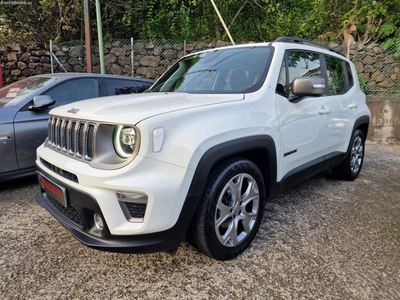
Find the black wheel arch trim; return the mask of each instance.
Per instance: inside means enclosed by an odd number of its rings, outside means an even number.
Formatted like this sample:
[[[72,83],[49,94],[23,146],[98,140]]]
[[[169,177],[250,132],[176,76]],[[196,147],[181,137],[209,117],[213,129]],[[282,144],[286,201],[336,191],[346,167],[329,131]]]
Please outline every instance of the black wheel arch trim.
[[[207,182],[207,180],[215,167],[221,162],[230,157],[239,156],[244,153],[256,150],[264,150],[267,155],[268,170],[261,170],[264,176],[264,180],[268,181],[264,183],[268,186],[267,199],[276,194],[277,188],[276,184],[277,164],[277,160],[275,143],[272,137],[265,135],[258,135],[256,136],[246,137],[222,143],[215,146],[206,151],[199,161],[188,192],[188,197],[201,197]],[[264,173],[268,171],[268,176]]]
[[[173,235],[181,241],[185,236],[194,215],[201,200],[206,184],[212,173],[221,162],[231,157],[237,156],[241,158],[243,153],[248,153],[252,151],[262,150],[266,152],[266,160],[267,164],[264,169],[260,169],[263,175],[266,187],[266,199],[270,198],[276,194],[278,190],[278,185],[276,180],[277,172],[277,160],[275,143],[272,137],[267,135],[257,135],[229,141],[216,145],[206,151],[202,156],[197,166],[193,177],[183,206],[180,214],[178,220],[172,228],[168,230],[176,233]]]
[[[359,117],[355,122],[353,128],[352,135],[356,130],[358,128],[362,125],[367,125],[366,130],[364,133],[365,137],[366,140],[367,138],[369,128],[370,120],[370,116],[366,115],[363,116]],[[349,147],[350,149],[350,144]]]
[[[272,137],[267,135],[257,135],[229,141],[216,145],[205,152],[198,163],[182,210],[177,222],[174,227],[178,226],[184,229],[185,234],[201,200],[206,184],[212,173],[220,163],[231,157],[246,157],[242,154],[260,150],[265,151],[266,155],[266,163],[264,167],[260,168],[259,164],[256,163],[264,177],[266,189],[266,199],[273,197],[278,191],[278,184],[276,179],[277,173],[277,160],[275,143]],[[247,158],[253,161],[258,159],[257,157]],[[181,221],[185,218],[184,222]]]
[[[370,116],[366,115],[360,117],[355,121],[351,135],[351,136],[348,142],[348,147],[346,152],[346,156],[351,150],[351,139],[357,129],[361,127],[359,126],[365,125],[366,125],[366,127],[364,133],[363,131],[365,140],[364,142],[366,141],[369,128],[370,120]],[[345,156],[344,156],[342,162],[345,158]]]

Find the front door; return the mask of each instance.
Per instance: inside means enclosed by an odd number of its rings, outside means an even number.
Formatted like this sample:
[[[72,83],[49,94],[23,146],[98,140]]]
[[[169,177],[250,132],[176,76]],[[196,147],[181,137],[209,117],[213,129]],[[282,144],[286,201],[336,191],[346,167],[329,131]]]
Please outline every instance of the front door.
[[[320,54],[302,51],[291,51],[286,53],[277,88],[276,97],[276,107],[279,124],[281,141],[281,157],[279,158],[278,181],[289,175],[291,171],[300,168],[305,168],[317,163],[323,161],[323,157],[329,150],[329,145],[330,125],[331,119],[330,114],[332,109],[329,97],[324,96],[318,97],[305,97],[299,101],[292,102],[288,101],[293,97],[292,89],[293,79],[300,77],[322,77],[321,70],[321,59]]]

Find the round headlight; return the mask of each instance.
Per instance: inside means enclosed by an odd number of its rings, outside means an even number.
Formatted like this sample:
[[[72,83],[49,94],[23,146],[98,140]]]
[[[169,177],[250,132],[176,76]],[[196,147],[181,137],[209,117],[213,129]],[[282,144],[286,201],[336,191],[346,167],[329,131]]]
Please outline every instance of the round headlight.
[[[134,128],[132,127],[119,125],[114,129],[114,133],[113,140],[115,150],[119,156],[123,158],[127,158],[132,155],[135,149],[136,145],[136,133]]]

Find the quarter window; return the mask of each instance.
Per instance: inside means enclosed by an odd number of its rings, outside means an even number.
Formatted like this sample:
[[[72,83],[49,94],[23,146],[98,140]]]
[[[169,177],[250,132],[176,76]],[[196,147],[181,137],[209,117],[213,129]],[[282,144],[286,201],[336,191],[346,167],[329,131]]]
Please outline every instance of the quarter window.
[[[141,93],[145,92],[148,88],[150,88],[152,84],[146,82],[136,81],[137,93]]]
[[[328,95],[332,95],[341,94],[345,93],[346,90],[345,85],[345,76],[343,68],[343,61],[332,57],[326,56],[327,76],[328,76],[329,88]]]
[[[354,81],[350,65],[347,61],[346,63],[346,68],[348,76],[349,84],[349,89],[353,86],[354,82]]]
[[[130,80],[110,79],[105,79],[105,81],[107,88],[108,95],[117,95],[128,94],[137,93],[137,90],[135,81]]]
[[[286,61],[284,58],[283,63],[280,72],[276,89],[276,92],[281,95],[286,97],[287,95],[286,76]]]

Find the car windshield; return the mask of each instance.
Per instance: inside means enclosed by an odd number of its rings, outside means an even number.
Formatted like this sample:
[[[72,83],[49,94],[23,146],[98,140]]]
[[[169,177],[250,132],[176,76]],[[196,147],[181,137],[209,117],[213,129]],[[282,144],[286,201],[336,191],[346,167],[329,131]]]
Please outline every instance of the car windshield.
[[[58,79],[55,78],[41,77],[31,77],[20,81],[16,82],[5,87],[0,89],[0,107],[4,106],[8,104],[18,104],[21,100],[25,99],[25,96],[32,93],[45,86]]]
[[[250,47],[246,47],[219,49],[196,54],[183,58],[171,67],[154,85],[150,90],[154,92],[176,92],[199,93],[245,93],[252,92],[259,89],[262,85],[266,76],[272,54],[272,48],[268,46],[254,46]]]

